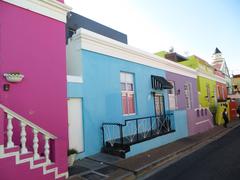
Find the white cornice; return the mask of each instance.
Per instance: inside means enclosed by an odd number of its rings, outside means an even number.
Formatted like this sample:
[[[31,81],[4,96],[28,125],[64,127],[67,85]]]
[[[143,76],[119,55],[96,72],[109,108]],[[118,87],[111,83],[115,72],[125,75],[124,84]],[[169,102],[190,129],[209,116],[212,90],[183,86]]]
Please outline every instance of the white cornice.
[[[40,14],[57,20],[62,22],[66,23],[67,14],[71,9],[72,8],[56,0],[2,0],[4,1],[11,4],[18,6],[23,8]]]
[[[226,80],[223,78],[219,76],[207,74],[200,71],[197,71],[197,75],[211,80],[225,84],[226,84]]]
[[[185,66],[160,57],[143,51],[123,43],[119,42],[98,34],[85,29],[80,28],[82,29],[77,30],[76,34],[70,39],[73,40],[81,39],[81,45],[82,49],[83,49],[103,54],[122,59],[128,61],[160,69],[189,77],[196,78],[197,78],[196,72],[197,71]]]

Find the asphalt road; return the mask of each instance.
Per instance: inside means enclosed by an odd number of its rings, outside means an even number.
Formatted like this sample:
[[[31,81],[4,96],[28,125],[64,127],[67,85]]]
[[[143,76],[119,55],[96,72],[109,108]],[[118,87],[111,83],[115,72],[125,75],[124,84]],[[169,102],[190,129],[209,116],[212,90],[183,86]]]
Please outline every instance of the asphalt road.
[[[201,149],[173,164],[164,169],[159,171],[147,179],[150,180],[240,180],[240,127],[238,127],[217,141],[213,142]]]

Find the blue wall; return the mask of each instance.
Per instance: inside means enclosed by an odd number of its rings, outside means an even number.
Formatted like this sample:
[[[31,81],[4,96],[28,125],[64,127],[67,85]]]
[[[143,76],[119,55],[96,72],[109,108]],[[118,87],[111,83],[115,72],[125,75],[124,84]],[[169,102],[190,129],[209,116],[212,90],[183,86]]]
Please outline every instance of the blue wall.
[[[83,114],[84,136],[84,147],[85,151],[79,155],[79,158],[91,155],[100,152],[102,145],[102,133],[100,128],[103,122],[123,122],[123,120],[138,117],[149,116],[154,115],[154,102],[151,93],[152,90],[151,85],[151,75],[156,75],[165,77],[165,72],[161,70],[138,64],[112,57],[88,51],[82,49],[83,73],[83,83],[68,83],[68,97],[83,97]],[[121,92],[120,85],[120,73],[121,71],[134,73],[135,83],[136,113],[134,116],[123,116],[122,113]],[[167,90],[162,91],[165,98],[165,104],[166,110],[168,109]]]
[[[135,155],[149,150],[160,146],[174,141],[181,138],[189,136],[188,135],[187,116],[185,110],[176,110],[178,111],[174,111],[174,120],[175,124],[174,126],[176,131],[172,133],[167,134],[163,136],[160,136],[150,140],[142,142],[142,143],[135,144],[130,147],[130,151],[126,154],[126,158],[130,157]]]

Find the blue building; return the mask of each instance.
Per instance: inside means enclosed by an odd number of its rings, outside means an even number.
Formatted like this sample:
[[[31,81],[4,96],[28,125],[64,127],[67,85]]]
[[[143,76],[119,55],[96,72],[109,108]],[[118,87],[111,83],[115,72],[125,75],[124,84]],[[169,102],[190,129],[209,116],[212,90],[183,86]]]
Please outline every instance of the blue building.
[[[191,76],[195,76],[194,72],[188,68],[170,61],[134,48],[128,45],[82,28],[81,28],[69,39],[67,47],[68,86],[69,116],[69,135],[70,147],[76,148],[80,152],[78,158],[89,156],[102,151],[124,157],[129,157],[148,150],[187,136],[188,132],[186,110],[177,110],[169,111],[169,105],[168,92],[173,86],[165,79],[166,75],[166,70],[180,75]]]

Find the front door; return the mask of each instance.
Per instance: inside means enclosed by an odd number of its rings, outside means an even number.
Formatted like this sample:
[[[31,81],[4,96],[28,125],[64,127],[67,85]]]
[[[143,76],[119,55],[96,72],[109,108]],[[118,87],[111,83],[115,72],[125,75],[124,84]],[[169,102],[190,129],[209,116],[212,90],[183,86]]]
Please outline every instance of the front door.
[[[82,99],[80,98],[71,98],[69,99],[68,100],[68,118],[69,130],[68,128],[69,136],[69,149],[76,149],[79,153],[84,151],[83,134],[83,127],[82,108]]]
[[[164,115],[165,113],[164,98],[164,96],[157,93],[155,93],[154,96],[154,100],[155,114],[157,116]]]

